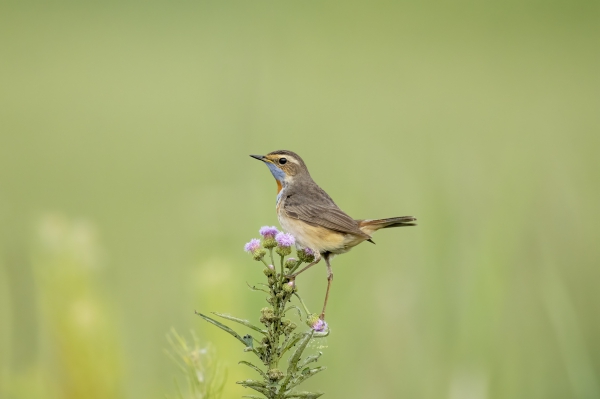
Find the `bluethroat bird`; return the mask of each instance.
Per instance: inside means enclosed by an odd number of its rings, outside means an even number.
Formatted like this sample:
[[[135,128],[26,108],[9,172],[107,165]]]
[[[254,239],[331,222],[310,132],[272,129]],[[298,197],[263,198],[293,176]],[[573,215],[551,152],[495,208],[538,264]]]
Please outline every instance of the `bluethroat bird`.
[[[276,208],[278,219],[283,229],[295,237],[297,245],[302,248],[310,248],[315,254],[315,259],[301,270],[287,277],[293,280],[298,275],[316,264],[323,258],[326,262],[328,283],[322,312],[319,318],[324,319],[330,289],[333,277],[330,261],[336,255],[348,252],[351,248],[365,241],[373,242],[370,236],[379,229],[393,227],[415,226],[416,219],[412,216],[392,217],[394,218],[355,220],[340,209],[326,192],[313,181],[305,164],[301,157],[292,151],[280,150],[264,155],[250,155],[254,158],[263,161],[269,168],[277,183],[277,195]]]

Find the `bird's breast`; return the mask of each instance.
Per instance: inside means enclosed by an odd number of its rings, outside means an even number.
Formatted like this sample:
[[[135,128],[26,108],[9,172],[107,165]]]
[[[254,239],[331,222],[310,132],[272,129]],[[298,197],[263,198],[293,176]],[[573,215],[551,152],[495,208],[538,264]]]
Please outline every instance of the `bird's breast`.
[[[284,199],[283,201],[285,189],[279,189],[276,199],[276,209],[278,217],[279,217],[279,212],[283,210],[283,206]]]

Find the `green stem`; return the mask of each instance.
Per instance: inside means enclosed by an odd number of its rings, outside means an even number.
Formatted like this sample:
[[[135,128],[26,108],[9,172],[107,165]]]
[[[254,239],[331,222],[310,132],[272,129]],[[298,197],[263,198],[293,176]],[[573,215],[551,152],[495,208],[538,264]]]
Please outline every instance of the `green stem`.
[[[273,248],[269,248],[269,252],[271,261],[271,264],[274,265],[275,261],[274,263],[273,252]]]
[[[282,292],[282,284],[283,274],[281,274],[277,280],[277,282],[272,288],[273,293],[272,294],[273,306],[276,318],[276,320],[272,323],[271,328],[271,357],[269,367],[270,369],[277,368],[280,358],[279,352],[279,347],[281,332],[281,319],[282,315],[281,302],[282,302],[277,296],[278,292]]]
[[[310,313],[308,309],[300,296],[295,292],[294,293],[294,294],[299,300],[306,313],[307,317],[311,314]]]

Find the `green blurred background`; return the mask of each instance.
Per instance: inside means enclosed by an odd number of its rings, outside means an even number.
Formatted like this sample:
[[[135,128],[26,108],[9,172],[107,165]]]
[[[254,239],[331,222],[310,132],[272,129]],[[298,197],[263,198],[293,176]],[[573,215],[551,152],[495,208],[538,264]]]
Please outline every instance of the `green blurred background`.
[[[175,367],[165,354],[166,334],[172,326],[185,336],[193,329],[204,343],[212,342],[229,370],[225,399],[249,394],[233,382],[254,375],[236,361],[249,358],[237,342],[193,315],[193,310],[220,311],[255,320],[264,297],[248,290],[245,283],[262,280],[261,269],[241,249],[263,224],[275,224],[275,184],[266,167],[247,155],[282,149],[297,151],[305,160],[314,178],[344,210],[358,219],[410,215],[419,218],[419,227],[378,232],[374,246],[365,244],[334,261],[335,278],[327,317],[332,329],[322,361],[330,369],[308,382],[308,389],[321,389],[331,398],[600,398],[600,226],[600,48],[600,9],[598,1],[418,2],[212,1],[190,3],[1,3],[0,8],[0,392],[1,398],[161,398],[174,392]],[[297,283],[310,308],[320,308],[326,283],[323,265],[302,276]]]

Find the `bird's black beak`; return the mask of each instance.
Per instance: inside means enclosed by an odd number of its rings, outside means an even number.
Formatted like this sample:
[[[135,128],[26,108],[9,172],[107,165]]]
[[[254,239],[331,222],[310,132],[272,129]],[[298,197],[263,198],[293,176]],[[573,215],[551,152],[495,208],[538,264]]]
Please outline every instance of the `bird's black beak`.
[[[262,155],[250,155],[251,157],[256,159],[259,160],[264,161],[264,158],[266,158]]]

